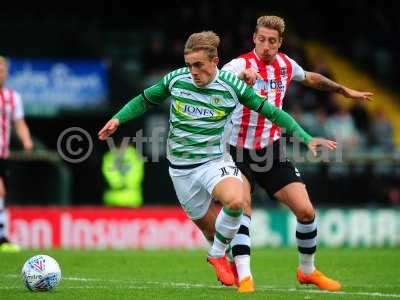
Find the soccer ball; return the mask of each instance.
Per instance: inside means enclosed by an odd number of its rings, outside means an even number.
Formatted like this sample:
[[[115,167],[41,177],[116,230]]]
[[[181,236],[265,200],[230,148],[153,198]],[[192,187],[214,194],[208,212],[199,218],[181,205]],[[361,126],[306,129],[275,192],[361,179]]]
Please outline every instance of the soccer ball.
[[[59,265],[55,259],[49,256],[45,255],[37,255],[28,259],[25,263],[22,269],[22,273],[21,273],[24,285],[31,291],[48,291],[52,289],[60,283],[61,277],[61,271]]]

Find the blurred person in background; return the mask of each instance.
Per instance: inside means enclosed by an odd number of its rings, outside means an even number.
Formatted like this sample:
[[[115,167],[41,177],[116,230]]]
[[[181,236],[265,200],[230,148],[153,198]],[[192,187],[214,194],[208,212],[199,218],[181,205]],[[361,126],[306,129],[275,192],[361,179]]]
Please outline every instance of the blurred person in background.
[[[358,102],[353,104],[349,110],[349,112],[353,120],[356,129],[359,135],[360,141],[360,146],[364,149],[368,149],[368,146],[370,146],[372,137],[370,136],[372,135],[371,131],[372,121],[368,112],[365,106],[366,103]]]
[[[392,186],[390,186],[387,195],[388,204],[395,208],[400,208],[400,187],[399,189],[400,184],[400,180],[399,180]]]
[[[360,135],[358,131],[355,126],[354,121],[351,114],[349,113],[349,109],[343,105],[339,105],[336,113],[329,117],[326,123],[325,127],[329,136],[337,141],[343,145],[343,151],[347,152],[359,150],[360,146]]]
[[[313,128],[312,127],[312,132],[317,136],[327,136],[328,134],[326,126],[327,125],[328,117],[326,111],[322,108],[317,108],[314,113],[315,120],[316,122]]]
[[[144,173],[144,161],[140,155],[133,146],[126,143],[125,145],[123,137],[115,142],[115,147],[112,148],[103,155],[102,168],[103,175],[107,182],[108,186],[103,195],[103,201],[105,205],[121,207],[139,207],[143,204],[142,188],[142,184]]]
[[[192,34],[185,43],[184,58],[187,67],[178,69],[165,75],[159,82],[145,90],[126,104],[99,132],[99,139],[104,140],[116,131],[120,125],[141,115],[150,108],[160,104],[171,96],[170,117],[170,125],[167,143],[168,147],[169,172],[179,201],[186,214],[202,231],[211,244],[206,260],[214,267],[218,280],[225,285],[238,285],[238,292],[254,292],[253,278],[247,277],[237,282],[226,258],[227,246],[236,234],[240,226],[243,204],[242,176],[229,154],[225,156],[223,137],[225,126],[238,102],[266,117],[302,140],[314,154],[318,146],[334,149],[337,143],[323,139],[313,138],[304,131],[290,115],[265,101],[265,98],[258,95],[248,86],[231,73],[218,70],[217,66],[219,61],[218,50],[220,39],[214,32],[208,31]],[[216,204],[211,200],[211,196],[223,204],[223,208],[217,213]]]
[[[314,263],[317,241],[317,224],[315,218],[315,211],[299,172],[289,160],[282,157],[280,141],[281,130],[267,118],[239,104],[235,109],[232,118],[232,132],[230,136],[230,152],[238,167],[245,176],[244,181],[245,196],[246,195],[244,211],[239,232],[231,243],[234,262],[230,265],[238,275],[239,279],[251,276],[250,263],[250,255],[251,241],[249,235],[249,230],[251,219],[251,202],[250,193],[255,182],[265,189],[267,193],[287,205],[297,218],[296,237],[299,254],[299,266],[296,274],[298,281],[302,284],[315,284],[321,289],[336,291],[341,288],[340,283],[327,277],[316,269]],[[256,48],[227,63],[222,69],[232,72],[252,86],[254,91],[266,98],[267,102],[279,109],[282,108],[284,96],[292,80],[298,81],[304,85],[319,90],[337,93],[349,98],[359,100],[370,100],[373,93],[357,91],[339,84],[318,73],[304,71],[302,67],[295,61],[283,53],[278,52],[282,44],[285,27],[284,20],[277,16],[263,16],[259,18],[252,38]],[[268,171],[258,172],[254,171],[254,165],[265,169],[265,160],[260,162],[259,157],[267,157],[267,161],[272,161],[272,166]]]
[[[10,242],[6,235],[6,225],[5,204],[6,188],[7,166],[7,159],[9,155],[9,147],[10,135],[12,131],[12,125],[14,125],[17,134],[23,146],[24,150],[29,151],[33,148],[33,144],[28,127],[24,119],[24,112],[21,97],[17,92],[12,89],[4,87],[8,74],[8,63],[5,57],[0,56],[0,252],[17,252],[21,249],[19,246]]]
[[[380,151],[387,152],[391,152],[395,150],[394,135],[394,131],[393,126],[390,121],[389,121],[385,112],[383,109],[379,109],[375,115],[371,126],[372,136],[372,142],[375,149]]]

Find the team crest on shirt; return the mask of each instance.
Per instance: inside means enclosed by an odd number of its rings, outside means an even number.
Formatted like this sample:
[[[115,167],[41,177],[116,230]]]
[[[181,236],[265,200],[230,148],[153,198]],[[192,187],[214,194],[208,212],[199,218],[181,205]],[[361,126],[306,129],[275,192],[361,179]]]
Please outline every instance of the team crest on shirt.
[[[282,76],[286,76],[287,74],[287,68],[285,67],[281,67],[280,70],[280,75]]]
[[[222,101],[221,97],[217,96],[211,96],[211,104],[215,105],[219,105],[221,104],[223,100]]]

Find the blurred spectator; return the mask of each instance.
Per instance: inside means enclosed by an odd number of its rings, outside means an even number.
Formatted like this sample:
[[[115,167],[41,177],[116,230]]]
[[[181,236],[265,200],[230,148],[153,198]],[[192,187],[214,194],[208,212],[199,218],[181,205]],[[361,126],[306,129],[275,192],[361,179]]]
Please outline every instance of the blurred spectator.
[[[374,69],[379,77],[385,80],[390,80],[394,73],[393,69],[395,65],[390,50],[385,47],[380,47],[374,51],[373,58]]]
[[[354,124],[353,118],[350,114],[348,109],[343,105],[339,107],[339,111],[330,117],[329,117],[326,123],[326,129],[329,137],[333,139],[342,144],[345,151],[353,151],[358,149],[359,143],[359,135]]]
[[[389,188],[388,194],[387,196],[389,204],[394,207],[400,207],[400,188],[397,186],[393,186]]]
[[[143,60],[143,68],[145,73],[151,73],[160,71],[165,69],[169,69],[170,64],[166,56],[166,50],[164,46],[160,37],[159,36],[155,36],[151,38],[150,43],[147,49],[143,53],[142,62]]]
[[[324,136],[328,136],[329,134],[327,127],[328,123],[328,117],[324,109],[322,108],[317,108],[314,112],[315,122],[316,120],[315,125],[312,130],[311,132],[316,136],[320,136],[320,137]]]
[[[394,133],[393,126],[387,118],[386,114],[382,108],[376,114],[372,124],[372,130],[371,128],[372,134],[373,144],[376,149],[383,151],[389,152],[393,151],[395,147],[394,144]]]
[[[318,137],[322,137],[329,136],[329,133],[327,129],[327,125],[328,117],[324,109],[318,107],[314,112],[308,111],[303,111],[299,105],[294,105],[290,113],[302,126],[305,129],[309,132],[314,136]]]
[[[223,38],[224,37],[221,41],[220,52],[219,50],[220,56],[220,61],[219,65],[222,66],[226,63],[229,62],[232,57],[236,57],[238,55],[237,50],[235,46],[235,41],[232,32],[228,31],[222,34]]]
[[[371,136],[370,130],[371,124],[370,117],[365,107],[365,102],[354,102],[354,105],[351,107],[350,112],[354,121],[354,124],[359,133],[360,137],[360,145],[362,145],[362,147],[366,147],[370,144]]]
[[[142,188],[142,184],[144,173],[144,161],[134,147],[128,144],[129,139],[125,140],[121,137],[117,137],[118,143],[103,155],[102,169],[103,175],[107,182],[108,188],[103,195],[103,200],[106,205],[124,207],[139,207],[143,204]]]
[[[184,41],[180,38],[175,38],[172,42],[170,47],[169,48],[166,59],[165,57],[164,60],[168,61],[168,70],[172,68],[174,69],[179,68],[185,65],[185,63],[182,57],[182,50],[184,47]]]

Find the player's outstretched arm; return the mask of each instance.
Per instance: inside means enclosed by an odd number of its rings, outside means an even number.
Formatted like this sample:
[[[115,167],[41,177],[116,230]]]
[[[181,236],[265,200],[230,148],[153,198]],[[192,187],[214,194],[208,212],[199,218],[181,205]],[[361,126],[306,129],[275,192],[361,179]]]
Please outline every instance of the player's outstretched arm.
[[[373,93],[354,90],[346,87],[335,82],[318,73],[310,72],[306,72],[306,77],[301,83],[307,86],[320,90],[338,93],[348,98],[359,100],[372,100]]]
[[[307,146],[308,148],[313,154],[315,157],[317,154],[317,150],[322,147],[325,148],[329,149],[327,150],[332,150],[336,149],[337,145],[337,144],[335,141],[329,140],[322,138],[312,138],[310,142],[309,142]]]
[[[98,136],[100,140],[104,140],[115,132],[120,125],[128,121],[138,117],[145,113],[148,109],[159,104],[168,98],[169,94],[161,80],[159,83],[154,85],[149,88],[145,89],[143,93],[135,97],[131,100],[118,112],[109,120],[103,128],[99,131]]]
[[[103,128],[99,131],[98,136],[100,140],[105,140],[109,136],[115,132],[120,124],[124,123],[139,116],[146,112],[151,105],[148,103],[143,95],[138,95],[127,103],[118,113],[113,116],[111,120],[109,120]]]
[[[119,120],[117,119],[112,119],[108,121],[103,128],[99,131],[98,136],[100,140],[104,140],[115,132],[118,128],[119,124]]]

